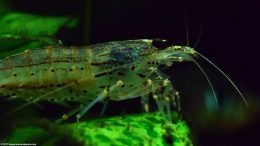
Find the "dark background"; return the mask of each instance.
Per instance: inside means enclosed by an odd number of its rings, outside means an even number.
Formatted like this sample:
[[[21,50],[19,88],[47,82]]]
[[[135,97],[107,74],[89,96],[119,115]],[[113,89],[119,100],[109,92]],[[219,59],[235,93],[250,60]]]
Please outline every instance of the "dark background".
[[[256,1],[238,1],[232,0],[228,1],[210,0],[212,1],[176,0],[161,1],[157,0],[110,0],[105,1],[99,0],[87,1],[77,0],[72,1],[24,0],[10,0],[12,8],[17,11],[43,15],[72,16],[80,19],[80,26],[75,30],[61,30],[56,37],[61,40],[67,45],[86,45],[90,43],[118,40],[149,38],[163,38],[169,40],[172,45],[187,45],[184,19],[186,17],[190,35],[189,38],[191,47],[197,40],[200,32],[202,31],[201,39],[195,49],[206,56],[217,65],[231,78],[232,78],[249,102],[249,108],[247,109],[235,90],[225,78],[204,61],[199,60],[205,68],[213,82],[220,99],[220,109],[209,115],[202,99],[192,98],[204,93],[208,86],[198,69],[189,63],[177,64],[172,69],[164,70],[171,78],[174,85],[182,94],[182,110],[184,117],[190,124],[194,131],[194,139],[198,145],[206,145],[210,146],[219,145],[259,145],[259,109],[259,75],[260,71],[259,66],[259,47],[260,5]],[[235,107],[225,103],[229,100],[220,96],[228,94],[230,99],[236,100],[241,104]],[[241,112],[238,108],[242,106],[242,114],[247,115],[241,117],[247,119],[232,118],[232,116]],[[204,87],[197,90],[200,86]]]

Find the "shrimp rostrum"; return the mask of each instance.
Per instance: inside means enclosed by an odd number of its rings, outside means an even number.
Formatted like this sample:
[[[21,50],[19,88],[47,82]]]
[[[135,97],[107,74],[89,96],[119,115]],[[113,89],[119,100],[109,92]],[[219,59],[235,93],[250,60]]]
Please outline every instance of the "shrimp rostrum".
[[[63,104],[72,101],[82,104],[79,108],[74,109],[69,113],[62,116],[65,119],[75,114],[78,120],[92,107],[97,103],[107,99],[117,101],[139,97],[141,97],[143,106],[148,112],[148,97],[152,96],[155,100],[159,110],[166,122],[172,122],[171,113],[172,106],[180,110],[179,94],[173,87],[166,75],[159,70],[160,65],[171,66],[173,62],[194,61],[192,57],[198,53],[192,48],[184,46],[157,47],[153,44],[159,40],[150,40],[144,39],[140,40],[136,40],[116,41],[101,43],[83,47],[67,47],[63,46],[47,47],[39,49],[27,50],[22,53],[10,56],[0,61],[0,91],[1,95],[10,98],[22,98],[29,102],[16,109],[19,109],[30,104],[45,100],[51,102]],[[165,41],[161,39],[161,44]]]

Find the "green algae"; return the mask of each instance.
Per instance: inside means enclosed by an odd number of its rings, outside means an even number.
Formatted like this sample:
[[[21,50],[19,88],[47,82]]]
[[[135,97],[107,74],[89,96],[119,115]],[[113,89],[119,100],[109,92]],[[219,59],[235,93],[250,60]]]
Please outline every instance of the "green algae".
[[[52,146],[55,145],[66,145],[70,144],[87,146],[91,145],[98,146],[100,145],[105,146],[109,146],[113,145],[120,146],[128,145],[157,146],[171,145],[174,146],[182,146],[193,145],[190,136],[190,130],[186,122],[181,119],[176,120],[173,124],[168,124],[166,127],[158,111],[154,113],[150,113],[130,115],[126,115],[123,117],[119,116],[111,117],[107,117],[84,121],[72,123],[56,124],[49,122],[49,128],[43,128],[40,126],[21,127],[16,129],[5,141],[11,143],[35,143],[38,145]]]

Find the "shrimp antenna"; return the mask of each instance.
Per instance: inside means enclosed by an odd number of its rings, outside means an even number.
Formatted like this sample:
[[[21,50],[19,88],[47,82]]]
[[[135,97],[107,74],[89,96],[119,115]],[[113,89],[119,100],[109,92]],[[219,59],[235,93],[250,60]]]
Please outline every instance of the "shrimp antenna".
[[[248,108],[248,102],[247,101],[241,92],[231,79],[216,65],[206,57],[200,53],[196,51],[196,55],[197,54],[209,63],[219,71],[232,85],[239,94],[245,103]]]
[[[219,107],[218,103],[218,99],[217,98],[216,93],[210,80],[206,73],[203,69],[198,62],[193,59],[193,61],[203,74],[204,75],[206,79],[209,84],[212,91],[215,99],[217,109]],[[185,25],[186,39],[187,44],[185,45],[189,46],[189,31],[187,18],[185,16],[183,10],[182,12],[182,17],[183,15]],[[198,38],[194,45],[195,48],[198,44],[202,35],[202,29],[204,25],[204,22],[202,18],[201,26],[199,27],[201,28],[199,33]],[[203,19],[205,17],[203,14]]]
[[[211,89],[215,99],[217,109],[219,107],[218,103],[218,99],[216,93],[210,80],[208,76],[204,70],[197,61],[193,59],[192,61],[193,61],[203,74],[205,77],[210,86]]]
[[[20,110],[20,109],[24,109],[23,108],[28,106],[29,105],[34,104],[32,103],[37,103],[34,101],[30,101],[32,102],[28,102],[10,111],[0,116],[0,120],[1,120],[10,115],[13,113],[14,113]]]
[[[196,42],[194,44],[193,48],[196,48],[198,45],[202,37],[203,29],[205,21],[204,22],[206,15],[205,17],[206,13],[206,7],[204,7],[204,9],[202,13],[203,13],[202,16],[201,22],[200,23],[200,27],[199,34],[198,34]]]
[[[185,16],[183,11],[182,10],[182,14],[184,21],[185,25],[186,39],[186,45],[189,46],[189,41],[190,43],[189,38],[189,31],[187,18]]]

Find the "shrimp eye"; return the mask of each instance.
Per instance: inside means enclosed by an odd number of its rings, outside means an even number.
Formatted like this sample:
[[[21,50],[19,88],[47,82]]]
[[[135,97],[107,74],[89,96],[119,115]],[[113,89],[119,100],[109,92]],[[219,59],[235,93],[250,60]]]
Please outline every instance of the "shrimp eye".
[[[156,38],[158,39],[153,39],[152,41],[152,45],[157,48],[159,49],[163,49],[167,47],[167,41],[164,39],[160,39]]]

